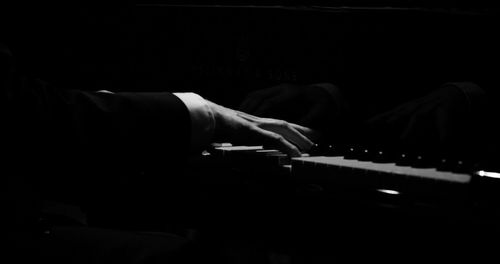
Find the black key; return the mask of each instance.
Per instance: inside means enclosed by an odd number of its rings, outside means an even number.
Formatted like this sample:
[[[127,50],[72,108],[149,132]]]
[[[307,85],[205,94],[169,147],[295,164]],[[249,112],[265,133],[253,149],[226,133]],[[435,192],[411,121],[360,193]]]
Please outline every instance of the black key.
[[[389,151],[385,151],[381,149],[376,149],[378,150],[372,151],[372,158],[371,160],[375,163],[390,163],[395,162],[395,159],[394,154]]]
[[[350,146],[346,148],[344,155],[343,155],[345,159],[358,159],[359,155],[359,147],[354,146]]]
[[[435,167],[435,163],[430,156],[418,155],[418,154],[413,156],[410,166],[416,168],[428,168]]]
[[[410,166],[412,163],[412,159],[411,154],[410,154],[406,152],[404,153],[399,153],[396,157],[395,162],[397,165],[404,166]]]

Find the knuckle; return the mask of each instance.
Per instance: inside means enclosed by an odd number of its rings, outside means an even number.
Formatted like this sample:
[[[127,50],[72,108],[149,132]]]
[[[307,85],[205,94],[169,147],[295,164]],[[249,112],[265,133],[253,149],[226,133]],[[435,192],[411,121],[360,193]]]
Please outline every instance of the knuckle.
[[[285,138],[282,136],[278,134],[273,134],[272,137],[273,140],[277,142],[285,142]]]
[[[286,121],[282,120],[277,120],[277,125],[283,128],[291,128],[290,124]]]

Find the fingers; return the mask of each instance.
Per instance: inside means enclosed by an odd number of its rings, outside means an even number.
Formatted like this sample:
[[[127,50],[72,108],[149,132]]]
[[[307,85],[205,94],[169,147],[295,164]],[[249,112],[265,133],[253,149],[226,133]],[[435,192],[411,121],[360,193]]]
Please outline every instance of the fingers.
[[[463,125],[470,122],[463,120],[464,116],[460,113],[454,112],[449,111],[449,109],[441,108],[436,109],[436,117],[435,124],[437,128],[437,131],[440,142],[445,146],[453,143],[452,141],[460,138],[464,138],[465,133],[466,129]],[[467,143],[465,139],[463,143]]]
[[[321,133],[310,128],[299,125],[298,124],[290,123],[290,125],[303,135],[305,136],[312,141],[315,141],[320,139],[321,135]]]
[[[281,136],[285,141],[293,143],[296,146],[303,151],[308,151],[314,144],[308,137],[304,135],[301,131],[305,131],[312,135],[314,132],[310,129],[297,125],[293,125],[285,121],[267,118],[261,118],[242,112],[236,111],[237,115],[242,118],[252,123],[261,129],[272,132]]]
[[[263,129],[259,127],[256,126],[253,128],[255,132],[261,135],[264,140],[265,145],[269,145],[274,147],[292,157],[300,157],[301,155],[301,151],[294,145],[287,140],[281,135],[277,133]]]
[[[397,112],[393,110],[390,110],[376,115],[367,120],[367,123],[371,125],[375,125],[383,123],[388,123],[388,118],[392,118]]]
[[[262,119],[264,119],[241,111],[235,110],[235,111],[237,115],[238,116],[245,119],[249,121],[256,122]]]
[[[291,142],[295,145],[298,146],[301,151],[308,151],[315,144],[309,139],[288,123],[284,121],[279,122],[281,123],[274,123],[266,124],[262,125],[262,128],[276,133],[281,135],[287,140]]]
[[[412,146],[416,149],[424,150],[430,146],[437,144],[441,142],[440,137],[441,132],[439,127],[437,126],[436,122],[439,118],[436,111],[433,111],[433,107],[428,106],[412,115],[410,120],[407,124],[400,136],[401,142],[408,144]]]
[[[299,123],[310,125],[314,123],[316,121],[317,123],[320,119],[324,122],[333,122],[333,117],[339,114],[332,111],[327,110],[329,109],[325,109],[325,106],[320,104],[316,104],[300,119]],[[326,120],[325,117],[330,117]]]
[[[437,105],[437,102],[433,99],[427,99],[425,96],[416,100],[404,103],[400,105],[395,108],[379,114],[371,118],[366,123],[374,125],[379,124],[384,124],[393,125],[403,120],[409,119],[412,116],[418,113],[424,113],[429,111]]]
[[[408,104],[405,104],[400,106],[381,115],[379,120],[384,120],[381,122],[384,122],[388,124],[394,124],[401,120],[413,115],[418,111],[420,106],[419,105],[415,105],[412,103]]]
[[[421,125],[423,117],[424,116],[418,115],[413,115],[410,120],[400,135],[400,140],[401,138],[402,142],[407,142],[411,140],[415,136],[413,135],[418,132],[416,132],[416,127],[417,129],[419,122]]]

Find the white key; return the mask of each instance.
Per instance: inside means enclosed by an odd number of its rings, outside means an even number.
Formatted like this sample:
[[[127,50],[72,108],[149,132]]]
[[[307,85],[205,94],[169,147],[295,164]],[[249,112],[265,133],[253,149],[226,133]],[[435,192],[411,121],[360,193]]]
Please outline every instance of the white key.
[[[345,159],[342,157],[336,157],[317,156],[313,157],[303,157],[293,158],[294,161],[301,161],[305,163],[320,164],[325,165],[361,169],[377,172],[395,174],[410,177],[426,178],[435,180],[462,183],[467,183],[471,181],[471,175],[460,173],[447,172],[443,171],[439,171],[433,168],[416,168],[405,166],[400,166],[393,163],[376,163],[364,161],[360,161],[349,159]]]

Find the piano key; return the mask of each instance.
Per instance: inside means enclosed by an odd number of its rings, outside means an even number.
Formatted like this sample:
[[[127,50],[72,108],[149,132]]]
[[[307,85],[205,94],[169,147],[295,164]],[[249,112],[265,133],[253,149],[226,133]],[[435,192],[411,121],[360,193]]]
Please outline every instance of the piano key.
[[[298,183],[317,184],[330,184],[333,188],[360,189],[385,190],[406,193],[417,194],[421,196],[435,197],[449,193],[460,192],[465,188],[457,188],[457,185],[463,185],[471,181],[471,175],[452,171],[444,171],[429,167],[421,168],[401,165],[384,159],[384,163],[352,159],[347,159],[343,156],[313,156],[306,154],[298,158],[290,158],[285,154],[273,149],[266,149],[262,146],[223,146],[215,149],[226,153],[222,155],[233,163],[247,171],[252,171],[258,175],[271,174],[279,175],[295,179]]]
[[[394,162],[394,154],[393,156],[390,152],[379,149],[376,149],[372,151],[372,157],[371,161],[375,163],[390,163]]]
[[[262,181],[267,186],[273,186],[278,189],[292,188],[293,192],[301,197],[306,196],[319,198],[323,200],[353,202],[393,208],[411,207],[427,210],[431,208],[458,208],[477,200],[481,202],[492,200],[488,197],[498,197],[496,188],[489,188],[493,191],[485,192],[490,186],[498,187],[500,183],[498,179],[475,175],[469,163],[462,163],[457,159],[450,160],[447,165],[453,165],[445,169],[439,166],[439,159],[433,156],[434,166],[421,166],[409,163],[405,165],[396,162],[395,156],[398,152],[391,150],[374,156],[373,160],[347,159],[338,153],[339,148],[335,148],[334,156],[326,155],[319,155],[313,152],[304,154],[300,157],[291,158],[278,150],[272,149],[267,149],[263,146],[235,146],[228,144],[219,144],[211,150],[212,157],[224,160],[221,164],[228,165],[227,169],[254,184]],[[322,153],[327,154],[329,150],[334,149],[332,145],[325,145]],[[381,152],[385,152],[387,148],[378,148]],[[476,163],[473,168],[478,169]],[[311,185],[315,188],[306,188]]]
[[[279,150],[273,149],[266,149],[262,146],[238,146],[228,145],[222,146],[218,145],[213,148],[212,152],[217,154],[214,156],[224,159],[224,162],[234,170],[244,174],[252,174],[258,178],[262,176],[271,175],[278,177],[285,176],[290,174],[291,166],[290,167],[291,160],[289,156]]]
[[[345,167],[368,170],[368,171],[395,174],[411,177],[416,177],[444,181],[462,183],[466,183],[470,182],[471,178],[470,174],[448,172],[444,171],[439,171],[433,168],[415,168],[407,166],[400,166],[394,163],[376,163],[364,161],[360,161],[349,159],[344,159],[344,157],[332,157],[320,156],[318,157],[304,157],[292,158],[292,161],[300,161],[304,163],[319,163],[331,166]]]
[[[287,154],[280,152],[282,151],[271,149],[264,149],[262,150],[257,150],[250,154],[258,161],[266,162],[269,165],[275,165],[280,166],[288,164],[290,164],[290,158]],[[260,163],[255,163],[258,164]]]
[[[262,150],[264,146],[240,146],[227,145],[223,146],[213,146],[213,148],[209,152],[213,154],[220,157],[223,157],[233,162],[239,159],[244,159],[247,154],[254,152],[258,150]]]
[[[344,155],[345,151],[345,147],[339,144],[314,144],[309,153],[312,156],[340,156]]]
[[[380,163],[362,160],[350,159],[346,159],[345,156],[310,156],[306,154],[301,157],[289,159],[287,155],[278,150],[270,149],[266,149],[262,146],[223,146],[214,148],[228,155],[229,153],[236,154],[246,154],[253,157],[253,160],[257,159],[261,161],[265,160],[274,161],[277,166],[288,164],[292,161],[301,161],[304,163],[313,163],[341,167],[348,169],[354,169],[365,170],[369,172],[373,172],[399,175],[403,176],[423,178],[435,180],[462,183],[470,182],[471,176],[463,171],[453,170],[440,170],[432,167],[404,166],[397,162],[392,162]],[[463,164],[458,161],[457,164]]]
[[[216,149],[224,151],[245,151],[262,150],[263,148],[263,146],[219,146],[221,147],[216,147]]]

